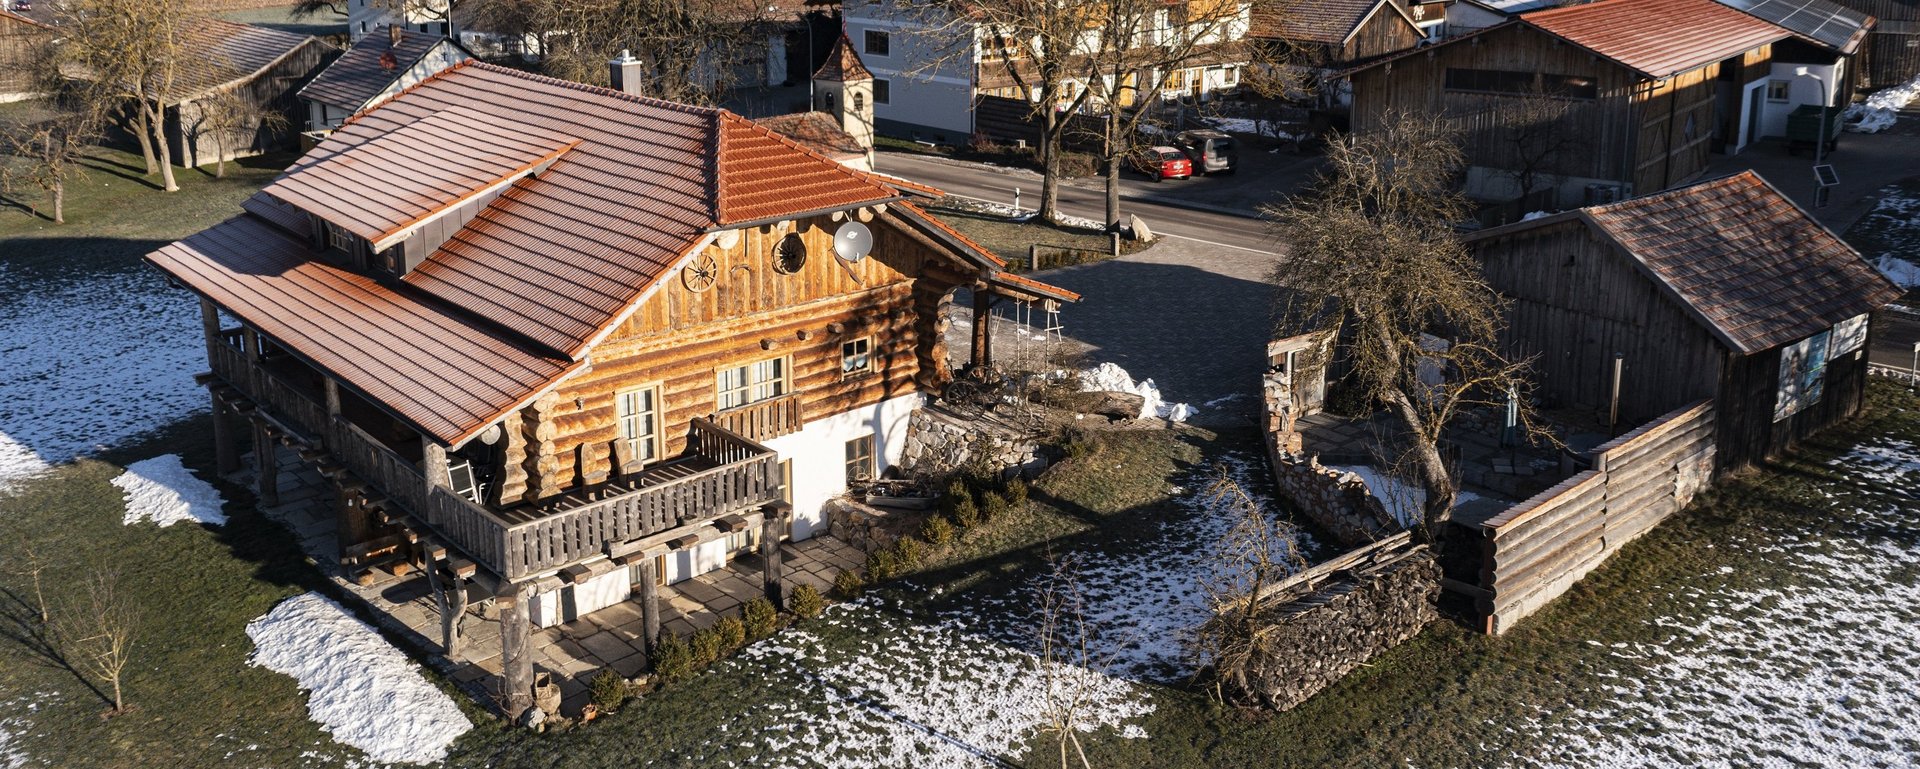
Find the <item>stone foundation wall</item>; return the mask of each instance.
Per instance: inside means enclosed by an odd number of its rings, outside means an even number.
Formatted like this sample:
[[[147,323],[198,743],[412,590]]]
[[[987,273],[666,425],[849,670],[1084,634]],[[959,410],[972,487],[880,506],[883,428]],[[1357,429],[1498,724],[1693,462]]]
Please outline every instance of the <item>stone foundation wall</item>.
[[[1321,465],[1316,457],[1275,450],[1271,456],[1277,490],[1280,495],[1345,546],[1354,547],[1379,540],[1400,530],[1398,523],[1358,476]]]
[[[1435,604],[1440,591],[1441,569],[1425,548],[1414,548],[1396,557],[1336,577],[1308,592],[1280,599],[1260,614],[1262,644],[1239,669],[1221,672],[1238,699],[1280,711],[1290,710],[1348,674],[1374,656],[1411,638],[1439,616]]]
[[[975,460],[974,452],[984,446],[989,455],[983,461],[1004,477],[1017,473],[1031,478],[1047,465],[1036,436],[1023,434],[1009,426],[985,419],[965,419],[931,406],[914,411],[909,423],[903,468],[911,474],[944,476]]]
[[[899,537],[911,531],[929,512],[877,508],[842,496],[829,499],[822,507],[833,537],[869,554],[892,546]]]

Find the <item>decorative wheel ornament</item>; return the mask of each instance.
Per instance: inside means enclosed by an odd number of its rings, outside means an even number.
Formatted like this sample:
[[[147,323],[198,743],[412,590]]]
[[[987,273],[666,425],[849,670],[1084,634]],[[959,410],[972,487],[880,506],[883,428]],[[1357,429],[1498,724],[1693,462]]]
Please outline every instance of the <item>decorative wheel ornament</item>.
[[[717,283],[719,268],[716,258],[709,253],[702,253],[684,268],[682,274],[682,282],[688,289],[697,293],[709,290]]]
[[[773,258],[775,272],[789,275],[797,273],[804,267],[808,254],[804,239],[797,233],[789,233],[775,245]]]

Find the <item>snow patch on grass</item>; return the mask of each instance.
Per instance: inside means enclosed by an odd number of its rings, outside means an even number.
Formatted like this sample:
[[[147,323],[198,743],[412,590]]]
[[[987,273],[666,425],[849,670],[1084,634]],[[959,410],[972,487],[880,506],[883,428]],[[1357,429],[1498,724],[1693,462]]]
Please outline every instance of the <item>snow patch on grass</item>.
[[[1139,395],[1144,399],[1141,410],[1137,417],[1142,419],[1156,417],[1169,419],[1174,422],[1185,422],[1194,413],[1194,409],[1186,403],[1173,403],[1165,400],[1158,387],[1151,378],[1136,382],[1125,369],[1110,361],[1080,372],[1079,381],[1081,390],[1085,392],[1118,392]]]
[[[925,625],[889,608],[878,598],[833,606],[819,619],[748,648],[727,665],[750,665],[757,680],[796,682],[797,691],[758,714],[763,725],[718,736],[713,750],[753,759],[734,764],[770,768],[903,766],[1000,767],[1016,760],[1050,721],[1049,678],[1037,656],[979,634],[959,619]],[[1139,686],[1084,668],[1064,664],[1053,667],[1055,700],[1069,693],[1083,698],[1074,727],[1083,733],[1111,727],[1128,738],[1147,736],[1134,721],[1155,709]],[[863,643],[845,643],[847,633],[857,634]]]
[[[444,760],[449,745],[472,727],[470,723],[446,694],[424,679],[409,660],[369,626],[347,613],[335,602],[314,592],[284,600],[267,614],[248,624],[246,631],[257,647],[249,663],[294,677],[302,689],[309,690],[308,714],[338,741],[366,752],[372,759],[385,763],[429,763]]]
[[[164,528],[181,521],[192,521],[207,525],[218,526],[226,524],[227,518],[222,511],[223,499],[214,487],[194,475],[182,463],[178,455],[168,454],[133,463],[110,482],[123,490],[126,506],[123,523],[129,525],[144,521],[151,521]]]
[[[1840,484],[1852,485],[1869,500],[1856,506],[1837,493],[1833,509],[1808,514],[1829,516],[1841,526],[1813,528],[1755,545],[1760,557],[1788,562],[1799,577],[1786,586],[1718,591],[1688,588],[1677,594],[1693,603],[1691,610],[1653,620],[1671,639],[1661,644],[1629,644],[1616,656],[1634,661],[1628,683],[1608,687],[1610,703],[1554,722],[1553,744],[1535,765],[1597,767],[1661,765],[1719,767],[1762,765],[1911,766],[1920,760],[1920,634],[1920,580],[1912,565],[1920,562],[1920,506],[1910,490],[1920,486],[1920,446],[1906,440],[1882,439],[1864,444],[1833,462]]]
[[[1920,287],[1920,267],[1915,264],[1918,257],[1913,250],[1913,244],[1920,235],[1920,198],[1910,197],[1899,185],[1883,190],[1883,196],[1856,227],[1873,233],[1874,237],[1866,239],[1895,249],[1866,254],[1885,276],[1905,289]]]
[[[64,462],[151,431],[206,406],[206,396],[189,375],[206,367],[196,305],[176,292],[167,292],[159,276],[141,268],[52,286],[30,283],[0,263],[0,292],[7,293],[7,318],[0,330],[0,424],[0,488]]]

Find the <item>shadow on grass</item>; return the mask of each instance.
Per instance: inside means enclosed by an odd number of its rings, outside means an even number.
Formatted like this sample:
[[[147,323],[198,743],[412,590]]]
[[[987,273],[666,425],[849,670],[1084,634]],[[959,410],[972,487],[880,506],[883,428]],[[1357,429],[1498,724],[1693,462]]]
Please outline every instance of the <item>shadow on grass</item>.
[[[55,627],[49,622],[41,622],[41,611],[37,604],[29,601],[10,587],[0,586],[0,594],[4,594],[4,600],[0,600],[0,637],[25,652],[30,660],[42,666],[63,671],[71,676],[109,706],[113,704],[112,698],[88,677],[75,668],[62,652]]]
[[[120,178],[156,191],[163,190],[162,186],[144,173],[144,169],[131,166],[98,156],[88,156],[80,161],[81,167]]]

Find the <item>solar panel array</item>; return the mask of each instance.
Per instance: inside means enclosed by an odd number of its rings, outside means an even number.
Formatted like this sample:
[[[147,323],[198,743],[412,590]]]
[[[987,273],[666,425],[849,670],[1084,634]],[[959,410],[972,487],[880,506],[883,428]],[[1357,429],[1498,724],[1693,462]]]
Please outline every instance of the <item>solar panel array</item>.
[[[1866,26],[1868,15],[1826,0],[1718,0],[1723,4],[1775,24],[1836,49],[1844,49]]]

